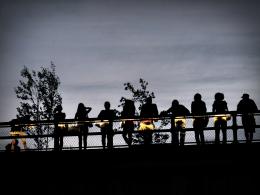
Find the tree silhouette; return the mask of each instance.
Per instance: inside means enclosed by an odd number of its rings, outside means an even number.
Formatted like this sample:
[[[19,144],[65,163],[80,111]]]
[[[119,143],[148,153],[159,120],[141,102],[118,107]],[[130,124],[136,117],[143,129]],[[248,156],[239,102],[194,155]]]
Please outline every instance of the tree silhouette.
[[[148,97],[156,98],[155,97],[154,92],[151,92],[147,90],[148,84],[148,82],[141,78],[139,79],[140,87],[141,88],[135,88],[133,84],[129,82],[125,83],[124,84],[124,88],[125,90],[130,92],[132,96],[132,100],[136,103],[139,104],[138,109],[140,111],[142,106],[145,102]],[[120,100],[121,105],[119,105],[119,107],[123,106],[126,99],[127,98],[123,97]]]
[[[125,90],[130,92],[132,97],[131,99],[136,103],[138,104],[138,109],[140,113],[142,105],[146,102],[146,100],[148,97],[155,98],[154,92],[150,92],[148,89],[148,82],[141,78],[139,80],[140,87],[138,88],[136,87],[131,83],[130,82],[124,83],[124,88]],[[166,141],[169,137],[167,134],[158,133],[154,133],[154,137],[153,142],[156,143],[165,143]],[[143,143],[144,140],[143,139],[141,135],[137,134],[136,133],[133,137],[133,143]],[[118,106],[120,107],[124,106],[125,100],[128,98],[122,97],[121,96],[120,103],[122,103]],[[159,128],[163,127],[162,124]]]
[[[42,67],[40,71],[30,70],[25,66],[21,71],[22,80],[19,80],[19,85],[15,88],[15,92],[17,97],[20,101],[20,105],[17,109],[18,113],[18,117],[23,117],[29,115],[34,121],[45,120],[53,120],[54,114],[54,108],[58,105],[62,103],[62,99],[58,91],[58,88],[60,84],[59,78],[56,73],[55,65],[51,62],[50,68],[46,68]],[[52,133],[53,129],[48,126],[37,126],[31,129],[30,133],[33,135],[40,135]],[[36,146],[39,149],[47,148],[49,143],[49,138],[35,138]]]

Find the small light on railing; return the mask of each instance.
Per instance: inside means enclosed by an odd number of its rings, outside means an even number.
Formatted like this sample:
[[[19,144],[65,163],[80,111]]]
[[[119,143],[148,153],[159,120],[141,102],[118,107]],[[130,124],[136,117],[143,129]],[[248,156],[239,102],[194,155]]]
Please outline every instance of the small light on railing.
[[[28,124],[27,127],[28,130],[32,130],[33,128],[33,124]]]
[[[74,128],[78,127],[78,124],[76,123],[71,123],[73,124],[68,124],[68,128]]]
[[[216,122],[218,120],[222,120],[227,121],[231,119],[231,115],[229,114],[220,114],[218,115],[214,115],[214,122]]]
[[[65,128],[67,126],[64,124],[58,124],[58,127],[61,128]]]
[[[10,134],[10,136],[18,136],[22,135],[23,132],[21,131],[11,131]]]
[[[103,120],[105,121],[99,122],[94,123],[95,125],[101,128],[102,128],[108,125],[109,123],[109,121],[107,120]]]
[[[155,125],[153,124],[152,120],[145,120],[140,122],[140,126],[139,126],[138,130],[142,131],[145,130],[154,130],[155,129]]]

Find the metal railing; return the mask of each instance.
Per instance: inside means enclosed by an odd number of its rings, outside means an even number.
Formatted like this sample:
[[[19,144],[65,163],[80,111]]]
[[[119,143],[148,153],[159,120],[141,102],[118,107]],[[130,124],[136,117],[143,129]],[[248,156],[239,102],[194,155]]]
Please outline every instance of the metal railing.
[[[14,124],[10,122],[6,122],[0,123],[0,151],[5,151],[5,146],[14,139],[18,139],[21,150],[29,150],[46,151],[54,149],[54,133],[55,121],[31,121],[28,123],[18,123]],[[66,127],[66,131],[63,136],[63,150],[79,150],[79,136],[83,136],[79,132],[79,128],[80,124],[92,124],[87,135],[87,149],[102,149],[101,135],[102,136],[99,126],[102,121],[96,118],[89,118],[88,121],[77,121],[73,119],[66,119],[65,121],[59,122],[59,125]],[[173,134],[176,129],[175,123],[170,122],[179,117],[167,116],[161,116],[157,118],[148,118],[152,120],[155,128],[151,130],[152,134],[152,144],[172,144],[173,140]],[[132,145],[143,145],[140,127],[140,122],[146,119],[138,117],[127,119],[118,118],[113,121],[113,126],[114,134],[113,138],[114,148],[128,147],[122,135],[123,133],[122,123],[126,120],[132,120],[134,123],[133,140]],[[221,115],[221,117],[227,117],[227,143],[245,143],[246,141],[241,118],[242,114],[232,111]],[[208,117],[208,125],[204,128],[205,144],[215,144],[215,134],[214,117],[220,116],[213,113],[208,113],[203,117]],[[199,117],[197,116],[190,115],[181,118],[185,118],[185,129],[186,133],[184,145],[195,145],[196,143],[194,132],[193,123],[194,118]],[[253,142],[260,142],[260,111],[254,114],[256,124]],[[17,131],[12,130],[15,124]]]

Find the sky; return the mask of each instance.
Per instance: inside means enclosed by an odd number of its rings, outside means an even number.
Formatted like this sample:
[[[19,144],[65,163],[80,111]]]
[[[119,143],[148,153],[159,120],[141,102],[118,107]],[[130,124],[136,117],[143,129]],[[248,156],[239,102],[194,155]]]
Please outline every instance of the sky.
[[[111,108],[118,109],[119,101],[122,96],[129,98],[131,93],[124,91],[123,83],[128,82],[138,85],[139,77],[149,82],[148,89],[154,92],[156,97],[153,101],[157,104],[159,112],[169,108],[174,98],[189,109],[195,93],[201,93],[209,111],[211,111],[215,92],[223,92],[230,111],[235,109],[243,93],[247,92],[260,108],[260,90],[259,86],[260,62],[260,2],[253,0],[217,0],[213,1],[199,0],[133,0],[129,1],[119,0],[74,0],[0,0],[0,122],[11,121],[17,114],[16,108],[19,104],[14,91],[20,78],[20,72],[24,66],[38,71],[41,67],[48,67],[52,61],[56,66],[56,73],[60,77],[61,85],[59,91],[63,99],[63,108],[68,118],[74,118],[78,103],[81,102],[93,108],[88,117],[96,117],[102,108],[105,101],[111,101]]]

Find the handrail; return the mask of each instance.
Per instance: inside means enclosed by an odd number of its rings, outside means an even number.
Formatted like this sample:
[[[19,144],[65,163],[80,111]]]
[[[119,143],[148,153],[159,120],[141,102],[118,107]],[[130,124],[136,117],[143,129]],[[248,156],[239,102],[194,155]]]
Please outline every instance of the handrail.
[[[172,116],[172,115],[153,117],[145,118],[139,116],[135,116],[131,118],[115,117],[113,121],[116,122],[118,122],[130,120],[136,121],[145,120],[157,120],[168,119],[172,119],[172,117],[183,117],[187,118],[204,117],[213,117],[223,115],[223,116],[226,115],[230,114],[231,115],[236,114],[237,116],[241,116],[244,114],[243,113],[235,111],[227,111],[229,112],[221,113],[207,112],[206,114],[202,115],[195,115],[191,114],[183,116],[181,115],[176,115]],[[96,123],[104,121],[109,121],[107,120],[103,120],[99,118],[89,118],[86,120],[85,120],[66,119],[57,123],[63,124],[70,123],[76,123],[74,122],[81,123]],[[28,126],[32,126],[37,124],[48,125],[52,124],[52,125],[58,121],[52,120],[41,120],[37,121],[30,121],[25,123],[21,122],[16,122],[15,124]],[[12,125],[14,123],[10,121],[8,122],[0,122],[0,127],[7,127]],[[259,114],[260,116],[260,110],[251,114],[257,115]]]
[[[212,112],[208,112],[204,115],[195,115],[189,114],[191,115],[181,116],[161,115],[157,117],[149,118],[143,118],[139,116],[131,117],[133,118],[128,118],[116,117],[112,122],[119,123],[130,120],[135,121],[138,123],[144,120],[152,120],[156,122],[167,120],[171,126],[170,128],[163,126],[164,128],[161,126],[152,130],[152,133],[170,133],[173,137],[173,133],[175,126],[171,121],[179,117],[183,117],[190,120],[199,117],[205,117],[212,118],[220,115],[223,116],[230,115],[231,119],[226,128],[228,130],[232,130],[233,134],[233,141],[236,142],[238,141],[237,136],[237,131],[244,128],[243,125],[237,125],[237,117],[242,117],[243,113],[240,113],[236,111],[231,111],[221,114],[217,114]],[[102,120],[98,118],[88,118],[88,120],[82,121],[71,119],[66,119],[63,121],[59,121],[59,122],[52,120],[31,121],[24,123],[20,122],[14,123],[13,121],[0,123],[0,133],[3,128],[7,127],[20,126],[21,128],[42,126],[49,125],[53,128],[55,124],[63,124],[68,125],[73,124],[90,123],[95,124],[109,120]],[[29,134],[27,133],[23,135],[19,134],[16,135],[0,136],[0,140],[15,139],[23,139],[30,138],[28,139],[47,138],[53,138],[55,137],[54,133],[46,133],[44,134]],[[100,136],[103,134],[99,131],[91,132],[87,132],[89,136]],[[113,133],[117,135],[123,134],[121,124],[119,128],[114,128],[115,132]],[[205,131],[215,130],[214,124],[213,126],[208,126],[202,129]],[[65,134],[62,136],[66,137],[77,136],[80,134]],[[189,128],[185,128],[185,132],[194,131],[194,128],[187,127]],[[259,112],[251,113],[255,116],[260,116],[260,110]],[[136,129],[132,134],[138,134],[140,131]],[[98,145],[96,146],[88,146],[88,148],[97,147],[101,147]],[[255,128],[260,128],[260,124],[256,124]],[[260,141],[259,139],[255,139],[252,141]],[[239,141],[245,141],[240,139]],[[186,145],[189,142],[185,142]],[[30,131],[25,131],[28,132]]]

